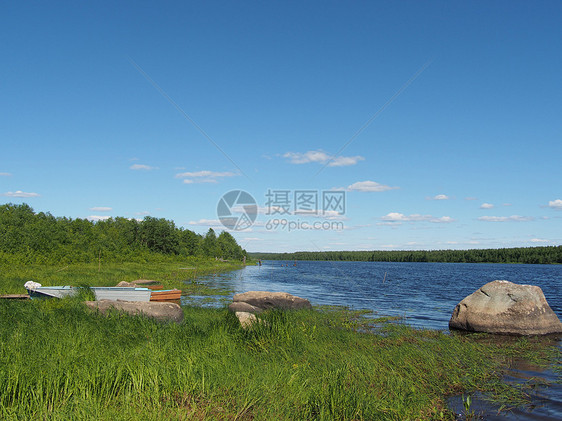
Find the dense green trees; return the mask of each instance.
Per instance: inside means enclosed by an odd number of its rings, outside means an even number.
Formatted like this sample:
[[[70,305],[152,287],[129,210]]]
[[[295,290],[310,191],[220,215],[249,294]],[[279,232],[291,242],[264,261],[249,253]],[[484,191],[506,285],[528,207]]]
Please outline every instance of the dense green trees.
[[[252,253],[252,258],[275,260],[313,260],[346,261],[411,262],[439,262],[462,263],[515,263],[548,264],[562,263],[562,246],[548,246],[546,247],[512,248],[489,249],[453,250],[424,250],[402,251],[349,251],[315,252],[275,253]]]
[[[101,254],[105,260],[142,260],[155,255],[202,256],[240,260],[246,255],[246,251],[241,248],[231,234],[223,231],[218,237],[211,228],[205,237],[185,229],[176,227],[173,221],[147,216],[141,221],[120,217],[94,222],[83,219],[73,219],[53,216],[49,213],[35,213],[29,205],[0,204],[0,255],[18,255],[20,260],[40,263],[57,262],[87,262],[96,261]]]

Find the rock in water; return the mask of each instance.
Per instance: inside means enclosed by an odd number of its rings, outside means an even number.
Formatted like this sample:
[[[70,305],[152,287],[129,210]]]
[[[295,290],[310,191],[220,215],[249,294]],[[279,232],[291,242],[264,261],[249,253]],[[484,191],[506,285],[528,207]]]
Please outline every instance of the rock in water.
[[[283,292],[251,291],[244,293],[234,295],[233,302],[229,306],[229,310],[235,313],[241,324],[245,328],[249,327],[258,320],[255,315],[260,313],[265,310],[274,309],[286,310],[307,309],[313,308],[308,300]]]
[[[299,309],[311,309],[312,307],[308,300],[283,292],[253,291],[234,295],[233,300],[233,304],[239,302],[243,302],[263,310],[272,309],[272,308],[285,310],[288,309],[294,310]],[[236,310],[239,311],[249,311],[247,310]]]
[[[496,280],[483,286],[472,294],[463,299],[455,308],[449,323],[449,328],[477,332],[483,332],[499,334],[530,335],[541,335],[555,333],[562,333],[562,324],[548,304],[540,287],[531,285],[520,285],[502,280]]]
[[[131,315],[137,315],[141,314],[161,321],[171,321],[179,323],[183,320],[184,315],[183,311],[179,305],[175,303],[159,302],[138,302],[124,301],[102,300],[100,301],[86,301],[85,304],[90,308],[98,311],[103,314],[106,314],[111,309],[122,311]]]

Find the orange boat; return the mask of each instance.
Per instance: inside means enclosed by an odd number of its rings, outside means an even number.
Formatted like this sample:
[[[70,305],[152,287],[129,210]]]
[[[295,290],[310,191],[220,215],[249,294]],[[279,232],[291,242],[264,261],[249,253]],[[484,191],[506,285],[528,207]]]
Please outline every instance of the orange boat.
[[[170,290],[152,290],[151,294],[150,301],[179,301],[181,297],[181,290],[177,289]]]

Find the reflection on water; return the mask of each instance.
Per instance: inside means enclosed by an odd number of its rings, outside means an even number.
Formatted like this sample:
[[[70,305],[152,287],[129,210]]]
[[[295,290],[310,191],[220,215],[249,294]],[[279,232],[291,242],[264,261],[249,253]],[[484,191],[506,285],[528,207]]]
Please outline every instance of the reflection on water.
[[[261,266],[249,266],[241,270],[204,277],[199,280],[210,286],[226,288],[238,293],[254,290],[283,291],[309,299],[313,305],[340,305],[355,309],[364,309],[372,311],[373,316],[403,316],[405,322],[415,327],[447,330],[450,317],[456,304],[481,286],[494,280],[506,280],[521,284],[532,284],[541,287],[551,307],[558,316],[562,317],[562,265],[415,263],[371,262],[330,262],[298,261],[295,267],[293,262],[267,261]],[[531,407],[514,409],[497,415],[498,408],[474,396],[472,406],[476,413],[484,413],[485,419],[544,420],[562,419],[562,385],[551,382],[559,381],[559,376],[548,370],[543,370],[524,361],[514,361],[505,379],[510,382],[524,382],[536,377],[552,385],[535,389]],[[203,306],[224,306],[232,297],[219,296],[215,299],[191,297],[181,300],[183,304],[202,302]],[[461,396],[450,399],[450,406],[457,413],[462,413],[463,408]],[[554,342],[561,346],[560,337],[537,339]]]

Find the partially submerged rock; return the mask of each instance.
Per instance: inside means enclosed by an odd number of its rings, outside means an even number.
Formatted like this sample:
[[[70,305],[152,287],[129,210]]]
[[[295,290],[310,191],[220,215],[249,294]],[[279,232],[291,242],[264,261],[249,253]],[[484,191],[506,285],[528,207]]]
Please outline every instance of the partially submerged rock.
[[[90,309],[98,310],[101,314],[105,314],[111,310],[116,310],[124,312],[130,315],[137,315],[141,314],[161,321],[171,321],[179,323],[183,320],[184,315],[183,311],[179,305],[175,303],[163,302],[141,302],[102,300],[100,301],[86,301],[85,303]]]
[[[241,302],[249,304],[262,310],[273,309],[280,309],[285,310],[290,309],[294,310],[299,309],[311,309],[312,307],[309,300],[283,292],[253,291],[234,295],[233,299],[233,303]]]
[[[252,291],[241,294],[236,294],[233,298],[233,302],[229,306],[229,310],[235,313],[241,324],[245,328],[251,326],[257,319],[255,315],[269,309],[291,310],[304,309],[311,309],[312,307],[308,300],[283,292]]]
[[[530,335],[541,335],[555,333],[562,333],[562,324],[548,304],[540,287],[531,285],[520,285],[505,281],[496,280],[483,286],[472,294],[463,299],[455,308],[449,323],[449,328],[477,332],[483,332],[499,334]]]

